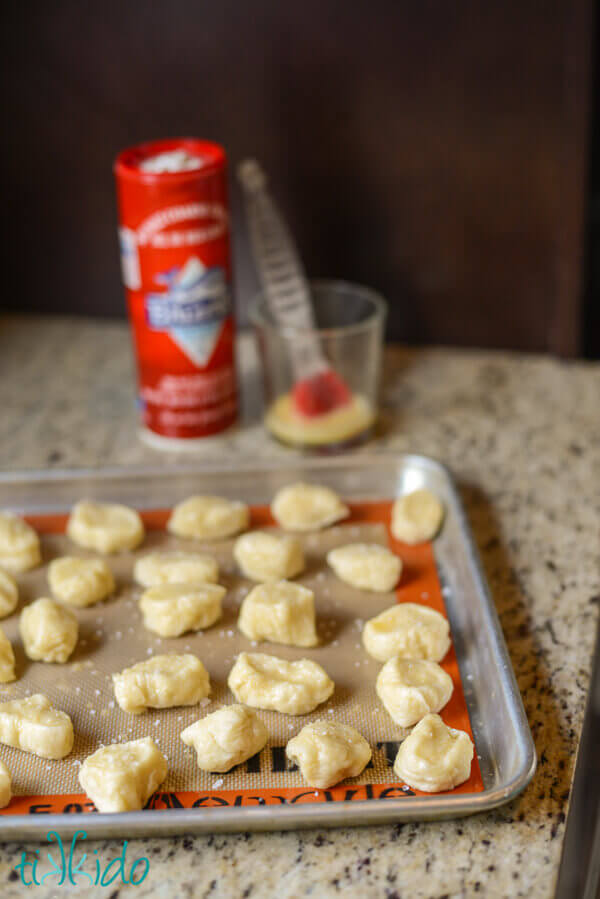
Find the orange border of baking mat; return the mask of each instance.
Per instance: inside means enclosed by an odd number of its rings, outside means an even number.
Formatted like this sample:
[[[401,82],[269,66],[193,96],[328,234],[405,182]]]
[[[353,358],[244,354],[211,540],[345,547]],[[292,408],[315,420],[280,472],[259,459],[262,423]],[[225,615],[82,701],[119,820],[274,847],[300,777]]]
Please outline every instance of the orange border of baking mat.
[[[443,793],[430,794],[408,788],[400,782],[396,784],[340,785],[327,790],[316,790],[307,788],[260,790],[216,790],[200,792],[156,792],[145,807],[155,809],[230,807],[314,803],[399,798],[417,795],[425,797],[481,792],[484,788],[477,756],[475,752],[469,779],[454,790]],[[394,539],[390,531],[391,501],[350,503],[351,515],[344,524],[383,523],[386,527],[390,548],[404,560],[401,583],[396,592],[398,602],[414,602],[429,606],[447,617],[431,544],[410,546]],[[85,794],[15,796],[0,815],[95,812],[95,807]],[[453,643],[441,666],[452,676],[454,686],[453,696],[442,711],[442,718],[451,726],[465,731],[473,738]],[[39,533],[64,533],[67,515],[30,515],[25,518]],[[150,531],[165,528],[171,510],[158,509],[140,512],[145,525]],[[251,527],[262,527],[276,524],[268,506],[254,506],[251,510]]]

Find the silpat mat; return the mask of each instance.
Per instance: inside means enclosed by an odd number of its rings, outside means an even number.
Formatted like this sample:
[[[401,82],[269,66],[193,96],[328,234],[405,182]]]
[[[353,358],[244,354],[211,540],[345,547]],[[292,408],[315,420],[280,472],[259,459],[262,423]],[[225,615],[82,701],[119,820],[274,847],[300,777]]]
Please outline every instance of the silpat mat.
[[[15,649],[18,681],[0,688],[1,701],[41,692],[72,717],[76,737],[72,753],[64,760],[48,761],[6,746],[0,746],[0,757],[12,774],[14,798],[2,814],[95,811],[94,806],[81,791],[77,774],[83,759],[102,745],[151,735],[168,759],[169,776],[147,805],[152,809],[339,801],[422,795],[396,780],[392,767],[402,734],[376,697],[375,680],[381,666],[361,646],[362,623],[397,601],[419,602],[446,614],[431,544],[410,547],[392,539],[389,529],[391,503],[351,503],[351,517],[340,525],[303,537],[308,568],[297,581],[315,591],[320,646],[311,650],[266,643],[253,644],[236,629],[237,609],[253,584],[237,575],[232,556],[233,541],[205,542],[179,539],[165,532],[168,509],[142,512],[148,535],[137,552],[108,557],[117,582],[117,592],[103,603],[77,611],[81,636],[74,653],[64,666],[32,662],[25,657],[18,633],[18,614],[23,605],[48,593],[46,565],[59,555],[91,555],[76,548],[64,534],[66,516],[28,516],[28,520],[41,535],[44,566],[19,576],[20,608],[1,624]],[[223,776],[198,770],[193,749],[185,746],[178,736],[187,725],[234,699],[225,682],[236,656],[241,650],[271,653],[289,659],[310,658],[322,665],[336,684],[332,698],[309,715],[291,716],[259,710],[271,736],[263,751]],[[210,630],[163,640],[144,628],[137,601],[142,591],[132,581],[133,564],[139,555],[158,549],[198,549],[213,554],[220,562],[222,584],[227,587],[222,617]],[[203,706],[155,710],[136,716],[123,712],[114,701],[111,675],[155,653],[193,652],[201,658],[210,674],[212,693]],[[362,733],[373,749],[373,760],[360,776],[328,790],[307,789],[297,768],[285,757],[285,745],[307,722],[326,717],[350,724]],[[335,546],[359,541],[387,544],[402,558],[404,565],[400,584],[395,593],[378,594],[357,590],[339,581],[325,563],[326,552]],[[441,713],[446,724],[472,733],[453,647],[442,663],[454,682],[453,696]],[[452,793],[470,793],[484,790],[476,754],[469,779]],[[252,507],[252,528],[274,526],[268,507]]]

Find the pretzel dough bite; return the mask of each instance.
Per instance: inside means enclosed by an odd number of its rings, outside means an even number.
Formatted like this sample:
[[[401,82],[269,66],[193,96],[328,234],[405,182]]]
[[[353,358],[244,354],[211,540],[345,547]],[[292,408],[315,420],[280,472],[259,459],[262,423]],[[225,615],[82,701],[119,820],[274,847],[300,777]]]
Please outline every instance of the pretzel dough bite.
[[[66,532],[70,539],[78,545],[101,553],[108,554],[135,549],[142,543],[145,534],[143,524],[138,512],[124,505],[83,500],[75,504],[68,519]]]
[[[167,761],[151,737],[102,747],[85,760],[79,771],[79,781],[83,789],[93,802],[99,812],[121,812],[141,809],[167,776]]]
[[[122,710],[134,714],[141,714],[148,708],[168,708],[178,706],[188,706],[197,704],[210,693],[209,676],[201,660],[191,654],[163,654],[154,656],[112,675],[116,701]]]
[[[474,750],[472,741],[466,732],[448,727],[437,714],[427,714],[416,726],[411,733],[401,744],[394,765],[394,770],[398,777],[410,787],[429,793],[451,790],[469,779]]]
[[[42,758],[59,759],[69,754],[72,748],[74,738],[71,718],[64,712],[54,708],[46,696],[42,694],[36,694],[23,699],[0,703],[0,743],[32,753]]]
[[[242,603],[238,620],[238,628],[250,640],[271,642],[302,647],[309,647],[317,645],[314,599],[313,591],[303,586],[284,580],[258,585],[251,590]]]
[[[9,512],[0,512],[0,566],[10,573],[21,573],[35,567],[41,563],[40,541],[34,529],[21,518]]]
[[[0,627],[0,683],[7,683],[15,680],[15,659],[12,645],[2,629]]]
[[[197,754],[197,763],[200,769],[210,772],[226,772],[250,758],[263,749],[267,741],[268,735],[266,727],[256,714],[242,705],[234,704],[220,709],[189,726],[181,732],[180,738],[187,746],[193,746]]]
[[[292,761],[298,764],[302,775],[308,786],[324,789],[334,785],[347,778],[359,775],[371,759],[372,753],[370,746],[361,734],[352,727],[334,721],[318,720],[307,725],[287,744],[286,755]]]
[[[208,628],[220,618],[222,613],[221,604],[226,591],[224,587],[216,584],[164,584],[147,589],[143,594],[139,603],[145,627],[163,637],[177,637],[188,631],[196,631]]]
[[[234,558],[238,565],[243,575],[253,580],[261,582],[292,578],[303,572],[305,565],[302,545],[296,537],[280,535],[266,532],[254,531],[243,535],[236,540],[233,551]]]
[[[322,529],[348,516],[351,512],[334,491],[327,487],[299,482],[285,487],[279,490],[272,501],[271,510],[274,517],[283,529],[292,531],[305,532]]]
[[[236,535],[248,527],[250,518],[249,510],[246,504],[216,496],[203,496],[199,495],[190,497],[175,506],[166,526],[170,532],[180,537],[210,540],[222,539]]]
[[[55,598],[65,604],[81,608],[92,605],[104,599],[115,590],[115,582],[111,571],[104,559],[93,559],[67,556],[55,559],[50,563],[48,570],[48,583]]]
[[[440,711],[448,702],[453,692],[452,678],[435,662],[428,660],[413,660],[395,656],[385,663],[377,678],[376,691],[387,711],[396,723],[405,728],[413,726],[427,714]]]
[[[10,772],[4,764],[0,761],[0,809],[8,806],[12,797]]]
[[[18,601],[18,587],[14,578],[5,571],[0,568],[0,619],[9,616],[16,608]]]
[[[217,583],[219,572],[217,560],[209,555],[191,552],[177,551],[151,553],[140,558],[136,562],[134,568],[134,580],[143,587],[159,586],[163,584],[174,583]]]
[[[384,662],[396,655],[411,659],[427,659],[438,662],[444,658],[450,646],[449,625],[446,619],[438,612],[424,605],[406,602],[397,604],[387,609],[365,623],[362,633],[362,639],[365,649],[373,658]]]
[[[295,715],[307,714],[330,697],[334,689],[334,684],[322,667],[308,658],[292,662],[262,653],[249,653],[241,652],[229,674],[228,685],[238,701],[252,707]]]
[[[356,588],[377,592],[388,592],[394,589],[399,580],[402,569],[402,563],[401,559],[385,547],[377,544],[354,543],[339,547],[332,550],[327,554],[327,562],[340,580]]]
[[[78,622],[73,612],[51,599],[43,597],[26,606],[21,613],[19,627],[25,653],[30,660],[57,663],[65,663],[75,648],[78,637]]]
[[[444,515],[444,507],[436,495],[426,488],[422,488],[398,498],[393,504],[392,513],[391,531],[395,538],[407,544],[415,544],[432,540],[439,531]]]

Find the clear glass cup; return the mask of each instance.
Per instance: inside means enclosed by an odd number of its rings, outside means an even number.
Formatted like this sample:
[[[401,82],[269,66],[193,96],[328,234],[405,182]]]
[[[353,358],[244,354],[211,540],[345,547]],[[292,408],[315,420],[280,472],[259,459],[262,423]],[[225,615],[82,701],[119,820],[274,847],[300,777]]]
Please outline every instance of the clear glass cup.
[[[263,369],[265,397],[265,425],[271,434],[283,443],[315,450],[339,449],[360,442],[369,436],[376,419],[384,331],[387,306],[382,297],[371,289],[342,281],[318,280],[311,283],[316,328],[312,330],[276,324],[264,294],[259,294],[250,311],[250,319],[255,332]],[[321,414],[304,415],[299,412],[292,393],[297,382],[292,363],[294,346],[307,339],[316,342],[324,359],[350,390],[350,398],[339,406]]]

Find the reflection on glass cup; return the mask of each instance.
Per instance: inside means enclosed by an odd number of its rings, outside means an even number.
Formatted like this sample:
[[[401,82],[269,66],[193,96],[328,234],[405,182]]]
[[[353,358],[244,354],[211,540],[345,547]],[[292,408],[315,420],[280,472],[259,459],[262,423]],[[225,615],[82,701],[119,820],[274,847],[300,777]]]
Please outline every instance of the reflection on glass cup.
[[[365,439],[369,435],[377,416],[377,404],[386,311],[385,301],[372,289],[340,281],[319,280],[311,283],[316,328],[309,330],[289,325],[281,326],[276,323],[264,296],[259,294],[250,313],[257,340],[263,368],[266,410],[264,422],[270,433],[283,443],[314,449],[328,449],[350,445]],[[294,400],[297,395],[297,373],[293,368],[294,351],[302,341],[314,342],[324,360],[348,388],[344,399],[327,411],[306,415]]]

